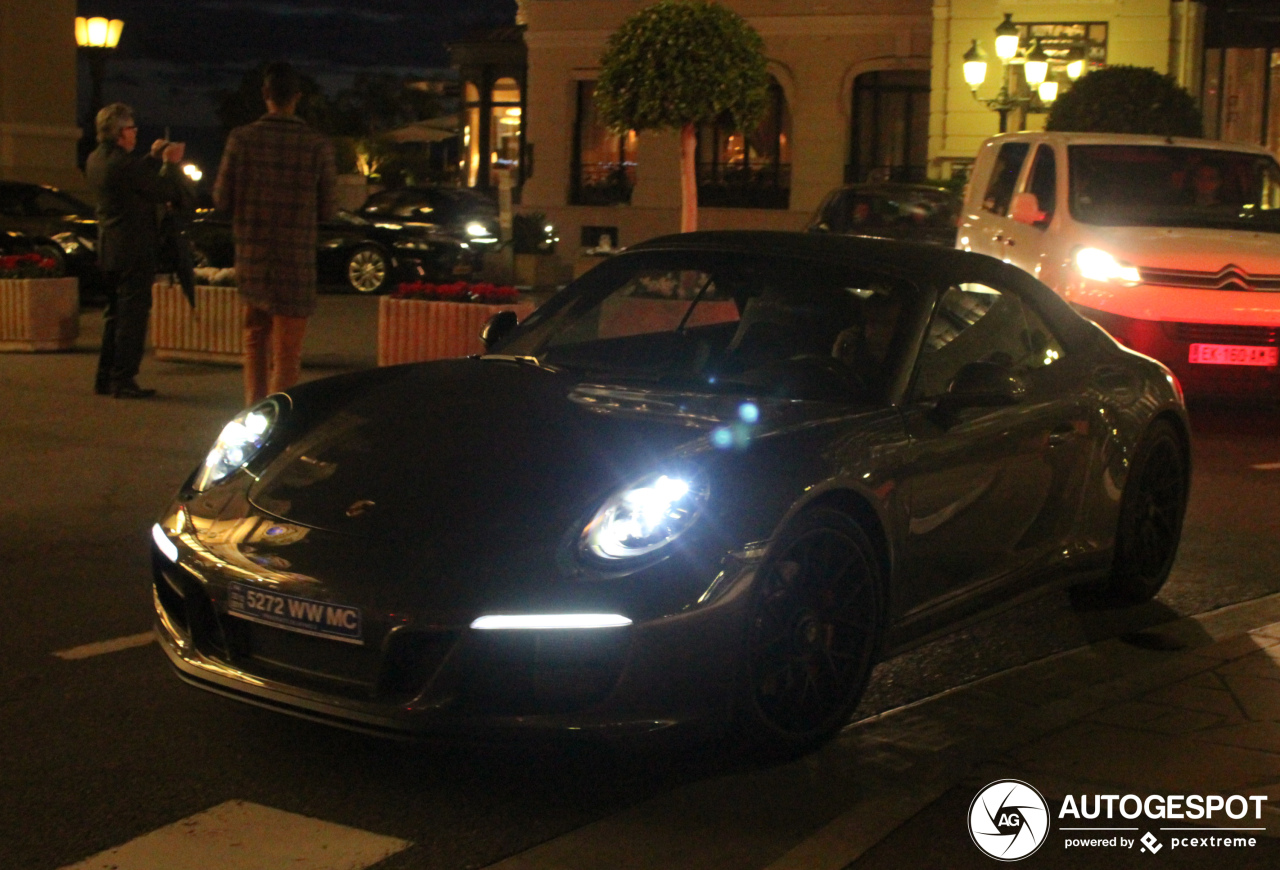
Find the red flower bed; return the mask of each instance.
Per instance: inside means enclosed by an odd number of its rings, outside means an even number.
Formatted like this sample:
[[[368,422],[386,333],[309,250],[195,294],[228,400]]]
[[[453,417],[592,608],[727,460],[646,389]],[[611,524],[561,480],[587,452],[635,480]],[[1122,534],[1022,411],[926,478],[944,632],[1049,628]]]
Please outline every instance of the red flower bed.
[[[511,304],[519,301],[519,292],[513,286],[501,286],[490,283],[476,283],[458,282],[447,284],[436,284],[416,281],[401,283],[391,297],[398,299],[416,299],[434,301],[474,302],[485,304]]]
[[[0,279],[12,279],[56,277],[57,264],[55,260],[43,256],[37,253],[26,253],[22,254],[0,256]]]

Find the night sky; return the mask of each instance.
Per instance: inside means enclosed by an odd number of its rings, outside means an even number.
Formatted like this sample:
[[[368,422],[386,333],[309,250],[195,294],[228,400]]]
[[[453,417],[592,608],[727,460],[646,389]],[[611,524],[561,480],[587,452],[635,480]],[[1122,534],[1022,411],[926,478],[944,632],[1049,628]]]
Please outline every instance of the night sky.
[[[354,73],[363,70],[421,74],[448,67],[446,44],[473,30],[513,24],[515,0],[275,0],[271,2],[242,2],[238,0],[78,0],[78,15],[123,18],[125,25],[120,44],[109,65],[103,96],[109,101],[120,100],[133,104],[143,125],[216,126],[212,91],[235,86],[243,71],[263,61],[284,59],[317,78],[328,92],[346,87]],[[84,63],[80,67],[81,113],[87,109],[89,84]]]

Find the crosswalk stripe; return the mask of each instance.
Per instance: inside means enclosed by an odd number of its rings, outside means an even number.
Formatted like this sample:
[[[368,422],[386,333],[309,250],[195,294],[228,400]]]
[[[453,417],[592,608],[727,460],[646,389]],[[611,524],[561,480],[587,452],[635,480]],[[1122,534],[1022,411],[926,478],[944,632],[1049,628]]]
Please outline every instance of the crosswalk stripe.
[[[64,660],[77,660],[145,645],[155,640],[154,632],[149,631],[144,633],[122,637],[106,641],[92,643],[54,652],[53,655]]]
[[[361,870],[409,847],[410,842],[316,819],[240,800],[231,800],[105,851],[60,870],[281,870]]]

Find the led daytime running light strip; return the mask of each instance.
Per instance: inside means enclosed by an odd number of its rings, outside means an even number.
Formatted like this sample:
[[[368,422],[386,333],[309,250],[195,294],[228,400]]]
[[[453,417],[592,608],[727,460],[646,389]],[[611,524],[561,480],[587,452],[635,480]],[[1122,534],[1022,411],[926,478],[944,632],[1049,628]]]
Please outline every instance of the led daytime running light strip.
[[[590,613],[569,613],[564,614],[494,615],[481,616],[473,621],[469,627],[478,630],[527,630],[582,629],[623,627],[633,624],[631,619],[618,614]]]

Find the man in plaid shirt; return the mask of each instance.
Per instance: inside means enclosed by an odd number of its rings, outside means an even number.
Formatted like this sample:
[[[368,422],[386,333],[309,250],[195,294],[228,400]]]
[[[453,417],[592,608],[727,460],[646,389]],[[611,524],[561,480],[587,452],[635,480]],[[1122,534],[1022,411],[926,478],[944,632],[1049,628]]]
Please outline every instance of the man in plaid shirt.
[[[305,321],[315,310],[318,221],[330,219],[336,214],[334,153],[330,142],[295,115],[301,92],[300,76],[286,63],[269,64],[264,75],[263,95],[269,112],[256,121],[231,131],[213,192],[216,207],[231,214],[236,254],[236,277],[245,306],[245,350],[244,377],[246,406],[269,394],[287,389],[299,380]]]

